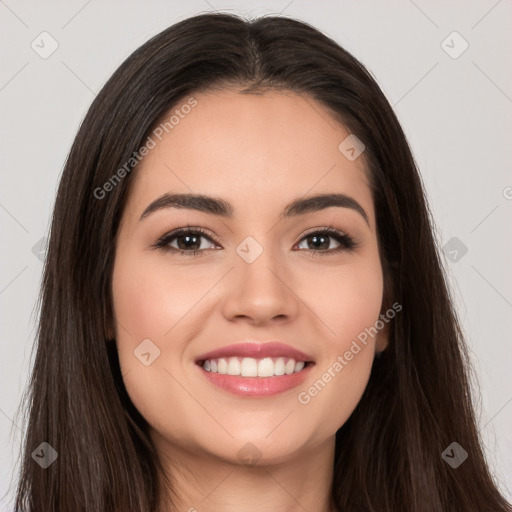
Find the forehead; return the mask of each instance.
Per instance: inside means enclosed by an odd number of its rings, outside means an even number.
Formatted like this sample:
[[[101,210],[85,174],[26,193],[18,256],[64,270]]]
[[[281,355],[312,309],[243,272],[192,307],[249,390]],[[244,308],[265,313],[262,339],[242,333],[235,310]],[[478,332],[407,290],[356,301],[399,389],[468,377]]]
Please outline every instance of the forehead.
[[[312,98],[290,92],[269,92],[259,95],[227,91],[193,94],[194,103],[188,97],[176,104],[162,122],[168,121],[173,115],[172,124],[161,125],[157,136],[151,135],[154,145],[136,170],[129,204],[140,214],[149,201],[166,192],[198,193],[223,197],[234,205],[237,214],[277,214],[290,199],[310,194],[339,192],[353,196],[373,218],[373,207],[363,157],[350,162],[338,147],[350,134],[345,127],[335,121],[326,109]]]

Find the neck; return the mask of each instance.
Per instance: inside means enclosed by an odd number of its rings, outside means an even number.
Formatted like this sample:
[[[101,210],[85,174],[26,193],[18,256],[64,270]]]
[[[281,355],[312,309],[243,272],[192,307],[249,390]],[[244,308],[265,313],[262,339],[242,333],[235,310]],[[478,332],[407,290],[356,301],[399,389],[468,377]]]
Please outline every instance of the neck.
[[[239,460],[225,459],[199,450],[187,449],[171,444],[153,432],[152,436],[161,459],[167,477],[172,486],[172,498],[170,491],[162,483],[162,494],[158,512],[172,512],[176,510],[190,512],[238,512],[242,510],[254,512],[305,512],[336,512],[331,500],[331,486],[333,475],[335,437],[327,440],[322,444],[292,455],[283,461],[264,461],[255,459],[253,464]],[[248,444],[247,451],[252,451]]]

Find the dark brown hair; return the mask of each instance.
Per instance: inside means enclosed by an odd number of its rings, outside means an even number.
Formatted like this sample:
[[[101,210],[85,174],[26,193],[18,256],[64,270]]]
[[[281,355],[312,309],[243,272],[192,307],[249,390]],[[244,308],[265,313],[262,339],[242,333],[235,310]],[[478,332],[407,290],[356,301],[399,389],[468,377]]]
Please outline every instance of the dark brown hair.
[[[260,93],[273,89],[294,91],[318,101],[363,142],[376,213],[379,243],[386,279],[385,302],[398,301],[404,308],[391,325],[389,347],[375,360],[367,389],[349,420],[337,431],[332,501],[343,512],[384,512],[511,511],[492,479],[482,451],[469,389],[470,367],[461,331],[450,298],[421,181],[403,130],[381,90],[366,68],[334,41],[303,22],[281,17],[264,17],[250,21],[229,14],[204,14],[180,21],[149,40],[122,63],[96,97],[82,123],[65,164],[56,199],[40,297],[36,355],[25,402],[28,418],[15,510],[38,512],[152,512],[160,502],[159,459],[147,434],[147,424],[132,404],[122,383],[115,343],[106,336],[114,324],[111,285],[117,231],[135,170],[129,173],[100,200],[93,192],[106,183],[144,143],[159,119],[188,94],[234,86],[246,93]],[[44,440],[58,451],[58,461],[43,471],[30,455]],[[441,454],[454,440],[468,452],[469,458],[455,470],[443,460]]]

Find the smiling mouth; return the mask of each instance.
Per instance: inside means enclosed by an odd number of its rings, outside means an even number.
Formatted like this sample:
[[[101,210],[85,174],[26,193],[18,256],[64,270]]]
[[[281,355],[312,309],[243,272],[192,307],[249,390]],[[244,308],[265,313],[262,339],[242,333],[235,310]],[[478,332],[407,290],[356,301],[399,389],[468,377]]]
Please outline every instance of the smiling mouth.
[[[267,357],[263,358],[237,357],[224,357],[197,361],[198,365],[208,372],[230,376],[247,377],[277,377],[301,372],[307,367],[315,363],[311,361],[300,361],[287,357]]]

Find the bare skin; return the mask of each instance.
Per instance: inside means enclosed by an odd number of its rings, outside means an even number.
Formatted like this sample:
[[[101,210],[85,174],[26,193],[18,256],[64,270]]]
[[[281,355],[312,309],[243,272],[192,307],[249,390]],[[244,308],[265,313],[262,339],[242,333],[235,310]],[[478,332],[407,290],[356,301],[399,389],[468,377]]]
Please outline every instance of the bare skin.
[[[375,352],[386,348],[385,328],[374,337],[338,372],[331,369],[339,356],[347,352],[358,335],[380,318],[383,294],[383,274],[378,250],[374,207],[362,157],[350,162],[337,147],[350,134],[315,100],[292,93],[267,92],[263,95],[244,95],[233,89],[221,93],[194,94],[198,104],[146,156],[136,174],[120,226],[112,284],[116,324],[115,335],[125,384],[132,401],[151,426],[151,436],[173,485],[175,509],[164,494],[159,510],[222,512],[240,511],[333,512],[330,496],[336,432],[353,412],[367,384]],[[208,382],[194,359],[208,351],[248,339],[263,342],[276,339],[313,356],[315,363],[304,384],[271,397],[236,396]],[[148,205],[164,193],[195,193],[222,198],[233,205],[234,218],[230,219],[190,209],[164,208],[139,219]],[[366,211],[367,219],[353,208],[332,207],[280,220],[280,212],[294,199],[335,192],[352,197]],[[208,235],[198,238],[199,256],[151,248],[166,233],[184,226],[205,228]],[[311,242],[310,234],[330,226],[349,236],[358,244],[349,250],[329,234],[323,246]],[[147,367],[134,356],[134,350],[147,338],[161,351],[159,356]],[[235,250],[249,236],[261,246],[263,252],[250,264]],[[315,396],[307,395],[308,389],[330,369],[331,379]],[[311,398],[306,404],[298,400],[300,391]],[[183,250],[176,237],[167,245]],[[248,449],[252,456],[251,465],[242,456]]]

